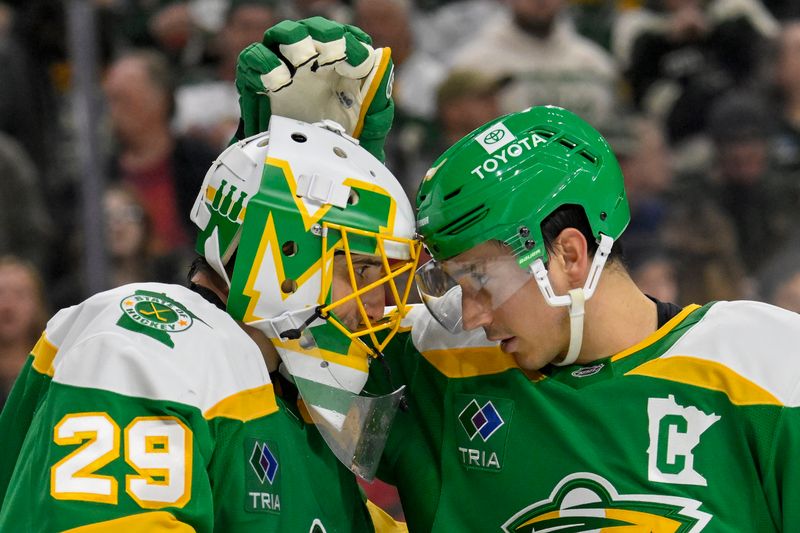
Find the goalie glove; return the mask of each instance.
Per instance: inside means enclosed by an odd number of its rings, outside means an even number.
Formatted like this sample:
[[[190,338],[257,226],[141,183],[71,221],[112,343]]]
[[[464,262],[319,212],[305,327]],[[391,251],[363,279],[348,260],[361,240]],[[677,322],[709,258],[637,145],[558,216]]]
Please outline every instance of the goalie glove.
[[[383,162],[384,158],[383,146],[393,119],[394,105],[391,98],[393,67],[390,48],[372,48],[370,37],[357,27],[336,23],[320,16],[297,21],[283,21],[267,30],[261,43],[253,43],[242,51],[237,62],[236,86],[239,93],[241,118],[237,139],[242,139],[267,130],[271,115],[275,114],[312,123],[326,119],[334,120],[343,126],[348,134],[359,140],[361,145]]]

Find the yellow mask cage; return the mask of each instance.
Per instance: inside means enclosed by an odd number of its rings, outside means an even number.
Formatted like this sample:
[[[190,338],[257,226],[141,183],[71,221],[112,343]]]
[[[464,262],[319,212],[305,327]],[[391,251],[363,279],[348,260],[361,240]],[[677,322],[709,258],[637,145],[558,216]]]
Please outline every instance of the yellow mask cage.
[[[422,250],[422,242],[412,239],[381,235],[377,233],[348,227],[333,223],[323,222],[322,239],[322,277],[321,290],[318,302],[323,316],[327,316],[332,311],[351,300],[355,300],[364,327],[353,332],[336,320],[328,321],[354,342],[360,343],[366,351],[374,356],[376,350],[381,353],[399,329],[402,319],[406,316],[410,309],[407,303],[415,270]],[[349,235],[357,235],[375,239],[377,243],[377,255],[381,261],[385,273],[381,278],[362,287],[357,285]],[[361,296],[382,285],[387,285],[396,303],[396,310],[373,323],[369,317]],[[333,278],[333,264],[334,256],[337,251],[343,251],[347,262],[347,268],[352,292],[346,296],[326,304],[327,295],[331,289]],[[392,265],[386,252],[386,242],[399,244],[408,248],[408,259],[398,260]],[[329,251],[327,238],[329,230],[337,231],[341,238]],[[396,282],[396,278],[409,272],[408,282],[401,293]],[[389,330],[384,339],[380,342],[375,333]],[[369,337],[374,347],[370,347],[364,342],[363,337]]]

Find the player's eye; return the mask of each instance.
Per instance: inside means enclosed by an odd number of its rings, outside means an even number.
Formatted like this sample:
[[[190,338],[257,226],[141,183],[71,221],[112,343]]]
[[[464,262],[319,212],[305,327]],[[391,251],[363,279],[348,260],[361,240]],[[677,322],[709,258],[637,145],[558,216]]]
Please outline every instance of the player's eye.
[[[462,287],[462,288],[473,292],[477,292],[484,288],[489,281],[489,277],[483,270],[476,266],[472,266],[459,278],[459,283]]]

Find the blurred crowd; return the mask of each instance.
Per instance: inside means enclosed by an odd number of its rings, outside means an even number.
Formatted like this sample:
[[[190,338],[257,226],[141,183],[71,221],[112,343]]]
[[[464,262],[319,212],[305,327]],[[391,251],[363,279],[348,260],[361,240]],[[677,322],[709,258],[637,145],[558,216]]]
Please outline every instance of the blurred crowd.
[[[411,196],[435,157],[459,138],[496,115],[540,104],[557,104],[576,111],[606,134],[624,170],[634,218],[621,243],[633,277],[650,295],[681,304],[740,298],[760,299],[800,312],[800,181],[800,1],[789,0],[92,0],[97,22],[98,69],[97,102],[103,102],[98,133],[105,185],[102,220],[96,222],[106,241],[109,286],[143,280],[181,283],[192,254],[193,233],[187,214],[207,168],[235,132],[239,111],[233,80],[238,53],[278,20],[319,15],[359,26],[373,37],[375,46],[390,46],[395,64],[396,123],[387,141],[387,163]],[[0,267],[0,404],[49,314],[86,298],[77,137],[73,100],[73,63],[68,52],[65,0],[0,0]]]

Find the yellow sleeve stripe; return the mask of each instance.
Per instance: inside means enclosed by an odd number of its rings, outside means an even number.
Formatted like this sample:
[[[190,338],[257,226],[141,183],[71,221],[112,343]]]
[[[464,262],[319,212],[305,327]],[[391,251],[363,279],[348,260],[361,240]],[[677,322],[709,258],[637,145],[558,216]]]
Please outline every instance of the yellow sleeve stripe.
[[[772,405],[783,406],[782,402],[772,394],[760,386],[722,364],[717,362],[688,356],[669,356],[649,361],[630,371],[625,375],[639,375],[668,380],[722,392],[727,395],[732,404],[739,405]]]
[[[353,132],[353,137],[358,138],[361,134],[363,129],[365,117],[379,87],[383,78],[391,57],[391,51],[389,47],[383,47],[379,65],[375,74],[372,80],[366,96],[363,101],[358,120]]]
[[[46,332],[42,334],[34,347],[31,351],[31,355],[34,359],[32,365],[33,369],[40,373],[53,377],[54,373],[54,369],[52,363],[59,349],[46,338]]]
[[[450,378],[463,378],[500,373],[509,369],[518,367],[512,356],[501,351],[499,346],[486,346],[482,347],[468,347],[432,350],[426,351],[422,354],[428,362],[434,366],[439,372]]]
[[[366,505],[372,521],[375,533],[407,533],[408,531],[407,525],[403,522],[396,521],[386,512],[371,501],[367,500]]]
[[[66,530],[64,533],[117,533],[127,531],[157,531],[175,533],[194,533],[195,529],[191,526],[180,521],[170,513],[165,511],[156,511],[137,514]]]
[[[218,417],[226,417],[244,422],[265,416],[278,411],[273,385],[269,383],[255,388],[242,391],[223,399],[204,413],[204,418],[211,419]]]
[[[695,303],[687,306],[680,312],[653,333],[637,344],[611,357],[611,361],[617,361],[639,351],[663,338],[679,324],[690,314],[701,307]]]

